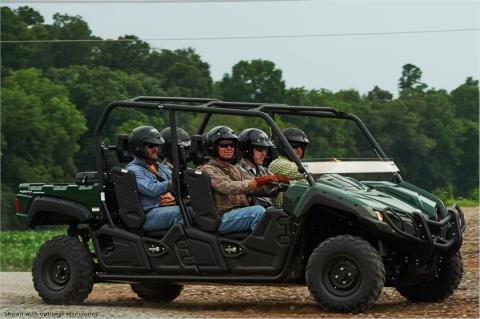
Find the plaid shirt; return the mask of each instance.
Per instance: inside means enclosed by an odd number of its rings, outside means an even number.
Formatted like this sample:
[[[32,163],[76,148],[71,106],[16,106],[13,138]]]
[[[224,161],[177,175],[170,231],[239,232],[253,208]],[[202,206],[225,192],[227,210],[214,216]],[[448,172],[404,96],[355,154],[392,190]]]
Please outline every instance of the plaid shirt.
[[[236,208],[245,207],[250,205],[249,201],[246,195],[251,190],[248,186],[252,178],[246,174],[239,168],[230,164],[225,166],[213,159],[211,159],[205,164],[198,169],[208,174],[210,178],[216,209],[222,215],[226,212]]]
[[[288,176],[291,182],[304,183],[308,183],[304,176],[299,172],[296,164],[285,157],[280,156],[269,164],[269,171],[273,174],[282,174]],[[278,207],[282,207],[283,203],[283,194],[281,191],[274,199],[273,197],[273,202],[274,206]]]

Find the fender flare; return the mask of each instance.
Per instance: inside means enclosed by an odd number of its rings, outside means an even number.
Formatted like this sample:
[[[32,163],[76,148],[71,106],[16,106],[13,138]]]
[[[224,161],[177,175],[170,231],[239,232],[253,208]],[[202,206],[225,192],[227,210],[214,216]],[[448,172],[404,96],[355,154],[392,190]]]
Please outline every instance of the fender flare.
[[[38,225],[63,225],[83,223],[89,220],[91,216],[90,210],[84,206],[74,201],[48,196],[36,196],[33,200],[29,208],[26,222],[28,226],[34,228]]]

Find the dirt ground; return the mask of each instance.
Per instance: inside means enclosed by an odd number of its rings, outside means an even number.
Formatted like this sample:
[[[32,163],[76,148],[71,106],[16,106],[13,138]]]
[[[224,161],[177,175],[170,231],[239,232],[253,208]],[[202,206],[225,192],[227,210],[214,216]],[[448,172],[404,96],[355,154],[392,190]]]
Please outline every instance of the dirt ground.
[[[258,287],[187,285],[180,296],[172,303],[164,305],[145,302],[139,299],[126,284],[97,284],[83,306],[53,306],[44,304],[33,289],[30,273],[1,273],[2,292],[0,303],[0,317],[5,318],[154,318],[162,317],[183,318],[250,318],[254,317],[271,318],[291,318],[295,317],[316,318],[324,317],[335,318],[368,318],[411,318],[415,317],[444,318],[479,318],[479,206],[465,209],[467,227],[462,248],[464,263],[464,277],[459,287],[452,296],[442,303],[410,303],[392,288],[384,288],[378,302],[367,313],[351,315],[321,312],[316,306],[306,287]]]

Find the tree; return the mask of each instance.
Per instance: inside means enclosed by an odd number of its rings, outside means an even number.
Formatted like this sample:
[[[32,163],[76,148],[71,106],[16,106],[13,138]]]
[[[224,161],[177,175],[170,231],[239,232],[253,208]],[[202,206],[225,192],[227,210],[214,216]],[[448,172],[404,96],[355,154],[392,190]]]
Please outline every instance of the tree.
[[[95,153],[94,130],[101,115],[106,106],[114,101],[123,100],[142,95],[165,95],[160,82],[154,78],[141,74],[130,75],[122,71],[109,69],[105,67],[92,68],[85,66],[72,66],[68,68],[56,68],[48,70],[47,77],[55,83],[60,83],[67,88],[70,100],[84,115],[87,121],[88,130],[81,137],[79,141],[81,149],[75,159],[76,166],[82,170],[93,170],[95,166]],[[141,111],[129,109],[117,109],[111,115],[105,129],[106,142],[115,143],[116,133],[129,133],[129,131],[123,132],[117,132],[116,128],[126,121],[132,121],[142,122],[146,125],[163,126],[165,122],[165,116],[156,117],[147,115]]]
[[[29,40],[33,38],[28,28],[30,24],[26,23],[35,21],[35,14],[31,12],[32,18],[28,18],[26,7],[21,7],[15,11],[7,7],[1,7],[1,37],[2,41],[23,40]],[[6,69],[16,69],[24,67],[29,64],[32,52],[29,46],[23,43],[2,43],[1,48],[1,54],[2,74],[5,74]],[[21,13],[19,15],[19,9]]]
[[[15,10],[14,11],[20,20],[21,20],[29,26],[40,24],[44,23],[44,19],[42,15],[37,11],[36,12],[33,8],[26,6],[22,6]]]
[[[88,42],[66,42],[64,43],[53,43],[50,45],[49,52],[42,52],[49,54],[53,57],[53,67],[64,67],[72,65],[87,65],[91,63],[91,56],[93,44]],[[87,23],[79,16],[72,16],[56,13],[53,17],[54,21],[52,26],[49,29],[50,31],[48,36],[54,39],[65,40],[86,40],[93,39],[91,31]]]
[[[478,104],[479,100],[479,82],[470,77],[463,84],[451,92],[452,102],[455,108],[455,113],[460,119],[462,123],[461,127],[462,131],[461,135],[457,142],[463,154],[460,159],[457,172],[455,175],[455,190],[461,195],[466,197],[476,188],[478,191],[479,179],[479,108]]]
[[[168,94],[172,96],[178,95],[194,97],[207,97],[211,95],[213,82],[211,77],[208,63],[202,61],[200,56],[191,48],[172,51],[168,50],[155,51],[150,54],[148,58],[144,73],[164,81],[165,89]]]
[[[260,60],[253,60],[251,61],[241,61],[233,66],[231,75],[225,74],[220,84],[222,90],[222,94],[225,100],[251,102],[283,102],[285,91],[285,83],[282,79],[282,71],[276,68],[274,63],[270,61]]]
[[[44,19],[38,12],[29,7],[21,7],[13,11],[6,7],[2,7],[2,40],[40,40],[39,42],[31,43],[8,43],[2,44],[2,66],[15,69],[34,67],[46,70],[51,67],[63,67],[75,64],[91,64],[94,44],[89,42],[60,42],[56,43],[48,42],[41,42],[41,40],[49,41],[54,40],[84,40],[95,39],[92,35],[87,23],[79,16],[73,16],[58,14],[58,13],[53,16],[54,21],[52,25],[44,24]]]
[[[401,94],[408,94],[417,92],[421,92],[428,86],[421,82],[422,72],[418,67],[412,64],[405,64],[402,69],[402,75],[399,81],[399,88]]]
[[[150,54],[150,47],[148,43],[140,40],[139,38],[133,35],[126,35],[118,38],[119,41],[109,41],[98,44],[97,48],[98,52],[94,55],[94,64],[98,66],[104,66],[112,69],[121,70],[132,73],[137,72],[142,72],[150,67],[147,62],[147,60]]]
[[[2,144],[2,162],[3,182],[12,187],[16,187],[20,181],[47,182],[57,180],[65,180],[73,177],[75,172],[74,161],[74,155],[78,152],[79,148],[77,141],[79,137],[86,129],[84,117],[69,100],[65,87],[54,83],[44,78],[41,71],[36,69],[27,69],[14,72],[2,82],[2,132],[4,140]]]
[[[455,89],[451,92],[452,101],[455,106],[455,112],[457,116],[474,121],[478,122],[479,118],[479,81],[475,80],[471,77],[468,77],[464,83]]]
[[[464,120],[462,127],[461,136],[457,139],[458,147],[462,150],[455,174],[455,180],[454,189],[456,194],[465,197],[469,197],[476,189],[478,192],[479,182],[479,134],[480,134],[478,122]]]
[[[386,90],[381,89],[377,86],[375,86],[372,90],[368,92],[367,97],[368,100],[372,102],[382,102],[391,101],[393,97],[393,94]]]
[[[1,156],[2,184],[2,221],[7,223],[1,227],[9,227],[13,225],[13,220],[8,216],[14,216],[12,209],[13,190],[17,187],[20,182],[54,182],[72,180],[75,172],[74,157],[80,148],[77,142],[80,135],[86,130],[85,119],[69,100],[66,89],[61,85],[55,84],[44,78],[41,71],[36,69],[26,69],[17,71],[6,77],[2,83],[1,94],[2,111],[1,115],[2,133],[2,152]]]

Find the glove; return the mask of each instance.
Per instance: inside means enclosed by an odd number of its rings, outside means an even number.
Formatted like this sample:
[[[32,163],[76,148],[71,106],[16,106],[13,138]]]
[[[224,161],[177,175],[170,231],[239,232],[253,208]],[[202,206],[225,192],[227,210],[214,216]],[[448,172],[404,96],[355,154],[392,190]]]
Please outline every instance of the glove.
[[[279,183],[288,184],[290,183],[289,177],[285,175],[279,174],[280,175],[275,175],[277,178]]]
[[[277,177],[273,175],[264,175],[266,176],[261,176],[255,177],[255,180],[257,184],[257,187],[260,187],[274,182],[278,182],[279,181]]]

